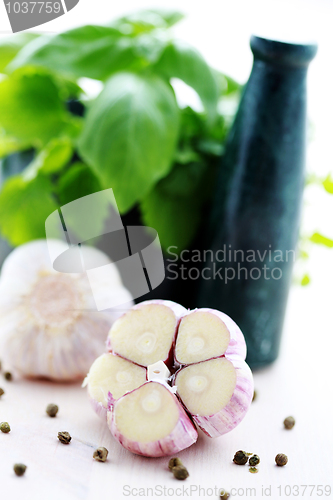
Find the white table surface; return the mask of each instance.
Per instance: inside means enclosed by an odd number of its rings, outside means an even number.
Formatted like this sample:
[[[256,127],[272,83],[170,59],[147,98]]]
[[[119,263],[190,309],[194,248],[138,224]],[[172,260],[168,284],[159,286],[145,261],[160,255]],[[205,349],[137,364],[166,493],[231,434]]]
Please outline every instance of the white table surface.
[[[320,301],[320,282],[307,288],[293,287],[290,297],[281,353],[278,361],[273,366],[254,373],[257,396],[243,422],[232,432],[217,439],[209,439],[201,433],[196,444],[179,454],[191,475],[186,481],[177,481],[167,469],[168,458],[150,459],[133,455],[114,441],[106,426],[94,413],[90,406],[85,391],[77,384],[68,385],[15,379],[11,382],[0,379],[6,394],[0,399],[0,421],[9,421],[12,430],[10,434],[0,434],[0,498],[14,500],[78,500],[138,498],[219,498],[211,488],[225,488],[233,493],[232,498],[290,498],[284,486],[311,485],[333,485],[332,380],[332,321],[330,303],[331,297],[324,295]],[[258,474],[250,474],[247,466],[238,466],[232,463],[233,454],[240,449],[255,453],[261,458]],[[110,451],[107,463],[98,463],[92,459],[94,448],[104,446]],[[298,493],[295,487],[291,495],[308,499],[319,497],[320,490],[307,488],[302,497],[303,487]],[[46,416],[45,409],[49,402],[58,403],[60,410],[56,419]],[[24,477],[16,477],[12,468],[15,462],[22,462],[29,466]],[[274,460],[277,453],[286,453],[290,459],[286,467],[276,467]],[[73,438],[69,445],[62,445],[57,438],[57,432],[68,430]],[[296,420],[296,426],[290,431],[283,429],[283,419],[292,414]]]

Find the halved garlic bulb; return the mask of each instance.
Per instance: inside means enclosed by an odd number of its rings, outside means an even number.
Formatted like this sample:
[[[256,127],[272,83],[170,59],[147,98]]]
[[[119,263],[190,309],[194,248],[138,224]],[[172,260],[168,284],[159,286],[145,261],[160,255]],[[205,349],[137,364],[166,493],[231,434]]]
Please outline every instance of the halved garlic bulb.
[[[133,305],[132,298],[129,292],[123,285],[117,269],[114,264],[113,282],[108,283],[102,282],[97,285],[98,293],[108,295],[111,289],[118,296],[120,307],[101,312],[97,312],[93,294],[86,273],[61,273],[54,270],[49,257],[50,245],[56,254],[68,249],[65,243],[57,240],[37,240],[20,246],[8,256],[3,265],[0,281],[0,338],[1,356],[6,366],[28,377],[45,377],[57,380],[72,380],[85,376],[95,358],[104,352],[107,334],[113,322]],[[85,247],[85,250],[102,265],[110,264],[109,258],[98,249]]]

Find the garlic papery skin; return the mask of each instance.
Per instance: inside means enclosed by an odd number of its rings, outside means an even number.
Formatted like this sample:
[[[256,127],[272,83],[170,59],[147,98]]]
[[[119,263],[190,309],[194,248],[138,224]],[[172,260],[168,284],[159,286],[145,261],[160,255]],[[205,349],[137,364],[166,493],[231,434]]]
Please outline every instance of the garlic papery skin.
[[[150,381],[112,403],[112,411],[108,411],[107,421],[112,434],[119,443],[128,450],[136,454],[151,457],[160,457],[175,454],[195,443],[198,437],[195,427],[178,400],[166,386],[158,382]]]
[[[132,298],[129,292],[123,285],[116,267],[114,265],[114,282],[106,284],[101,282],[99,293],[109,294],[110,288],[121,297],[122,307],[101,312],[97,311],[92,291],[86,273],[61,273],[54,270],[49,257],[49,248],[59,254],[69,249],[64,242],[56,240],[36,240],[20,246],[9,255],[3,265],[0,281],[0,338],[1,356],[7,367],[27,377],[43,377],[56,380],[66,381],[83,378],[96,358],[104,351],[107,334],[114,321],[133,305]],[[86,247],[85,251],[102,264],[110,264],[109,258],[102,252],[94,248]]]

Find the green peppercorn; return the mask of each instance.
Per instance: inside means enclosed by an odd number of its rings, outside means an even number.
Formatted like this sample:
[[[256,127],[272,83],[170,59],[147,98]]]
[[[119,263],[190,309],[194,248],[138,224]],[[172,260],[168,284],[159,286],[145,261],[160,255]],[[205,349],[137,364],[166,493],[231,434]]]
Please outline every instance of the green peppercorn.
[[[220,494],[220,500],[228,500],[230,498],[230,494],[224,490],[222,490],[222,492]]]
[[[19,463],[13,466],[14,471],[17,476],[23,476],[27,468],[27,466],[23,464]]]
[[[94,451],[93,456],[94,459],[101,462],[105,462],[107,458],[108,454],[108,450],[104,447],[99,447]]]
[[[0,398],[5,392],[1,387],[0,390]]]
[[[255,466],[259,464],[260,463],[260,459],[258,455],[254,454],[249,460],[249,465],[251,466]]]
[[[280,453],[275,457],[275,461],[278,466],[284,466],[286,465],[288,461],[288,457],[284,454]]]
[[[4,377],[7,381],[11,381],[13,377],[12,376],[11,372],[6,372],[4,373]]]
[[[240,450],[239,451],[238,450],[234,456],[233,461],[233,462],[238,465],[244,465],[246,464],[248,460],[248,456],[247,455],[244,451]]]
[[[293,428],[295,424],[295,420],[291,415],[284,420],[284,427],[289,430]]]
[[[1,422],[0,425],[0,431],[4,433],[9,433],[11,429],[9,424],[7,423],[9,422]]]
[[[249,470],[251,473],[257,473],[258,471],[257,467],[250,467]]]
[[[63,443],[64,444],[69,444],[71,440],[71,437],[69,433],[65,431],[61,432],[58,432],[58,437],[59,441]]]
[[[57,405],[52,403],[48,405],[46,409],[46,413],[51,417],[55,417],[57,414],[59,409]]]
[[[183,465],[181,460],[177,457],[176,457],[169,459],[168,467],[171,472],[173,468],[173,467],[177,466],[181,466]]]
[[[189,478],[189,474],[186,468],[182,465],[177,465],[172,468],[172,472],[175,478],[179,480],[185,480],[188,476]]]

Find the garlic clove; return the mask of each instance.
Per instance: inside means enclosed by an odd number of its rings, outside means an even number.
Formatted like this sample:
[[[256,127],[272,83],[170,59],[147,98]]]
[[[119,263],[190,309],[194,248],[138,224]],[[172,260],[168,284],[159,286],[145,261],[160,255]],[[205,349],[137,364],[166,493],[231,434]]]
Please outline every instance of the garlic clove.
[[[202,361],[215,357],[226,355],[239,355],[243,360],[246,356],[246,345],[244,337],[237,324],[227,315],[217,310],[206,308],[201,308],[190,312],[181,319],[179,326],[175,349],[175,360],[180,365],[185,365]]]
[[[88,393],[93,407],[98,415],[106,419],[108,403],[108,394],[110,393],[114,399],[118,399],[126,393],[132,391],[145,383],[147,379],[147,373],[146,369],[110,353],[105,353],[96,359],[92,365],[85,380],[84,386],[87,386]]]
[[[187,310],[178,304],[171,301],[154,300],[140,303],[127,312],[116,321],[112,327],[109,333],[107,345],[109,350],[133,362],[143,366],[149,366],[161,360],[170,366],[173,362],[172,349],[176,335],[180,318],[182,315],[186,314]]]
[[[158,457],[175,454],[195,443],[198,436],[196,429],[179,402],[169,389],[159,382],[148,382],[114,402],[112,411],[108,413],[108,424],[112,434],[119,443],[128,450],[136,454],[151,457]]]
[[[253,380],[252,373],[245,361],[236,356],[228,358],[224,356],[186,366],[178,371],[173,382],[177,388],[177,394],[197,425],[210,437],[218,437],[234,429],[244,418],[251,404],[253,393]]]

